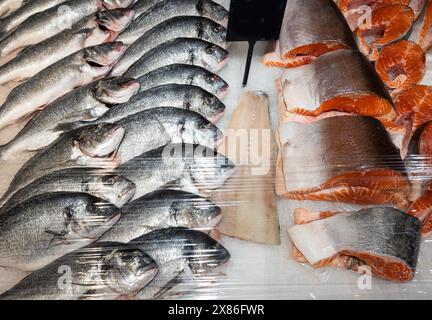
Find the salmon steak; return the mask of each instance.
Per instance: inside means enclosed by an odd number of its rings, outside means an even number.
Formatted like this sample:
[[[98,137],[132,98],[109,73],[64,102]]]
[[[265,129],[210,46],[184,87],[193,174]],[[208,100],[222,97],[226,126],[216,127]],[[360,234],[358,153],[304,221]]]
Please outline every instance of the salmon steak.
[[[355,32],[359,47],[363,54],[367,56],[370,61],[376,61],[379,56],[379,52],[383,47],[402,39],[409,33],[413,25],[415,19],[413,10],[410,7],[401,5],[391,5],[379,9],[373,12],[370,26],[368,23],[367,23],[360,26]]]
[[[418,218],[422,224],[422,235],[426,237],[430,236],[432,233],[432,184],[430,184],[424,189],[426,189],[420,197],[415,201],[412,204],[408,210],[408,214]]]
[[[267,66],[273,66],[285,68],[295,67],[311,63],[316,58],[328,52],[345,48],[357,48],[353,35],[343,16],[335,4],[332,0],[289,0],[287,5],[281,30],[280,39],[275,50],[264,57],[264,64]]]
[[[412,30],[408,39],[409,40],[416,43],[420,46],[422,50],[426,52],[427,50],[431,48],[432,44],[432,2],[428,1],[421,15],[418,19],[413,26]]]
[[[353,116],[337,116],[323,119],[310,124],[291,122],[284,124],[279,130],[277,135],[279,147],[279,153],[277,161],[276,191],[278,195],[293,200],[304,200],[346,203],[361,205],[390,205],[402,209],[407,209],[409,205],[407,198],[410,193],[410,187],[403,163],[398,150],[393,144],[384,126],[377,120],[371,117]]]
[[[426,57],[422,48],[417,44],[410,41],[403,40],[390,45],[382,49],[376,62],[375,67],[378,74],[387,86],[392,89],[400,89],[403,87],[407,87],[412,86],[420,82],[424,76],[426,68]]]
[[[289,236],[298,250],[310,264],[318,268],[331,265],[335,267],[335,261],[339,261],[340,266],[358,271],[362,267],[368,267],[374,275],[390,281],[403,282],[411,281],[414,277],[417,264],[421,240],[421,224],[419,219],[393,208],[385,207],[378,207],[352,212],[345,212],[337,213],[326,218],[300,225],[296,225],[288,229]]]
[[[349,50],[341,50],[328,53],[318,58],[311,64],[292,69],[286,69],[280,81],[283,99],[281,106],[281,123],[289,121],[296,115],[302,115],[305,119],[318,117],[325,113],[337,111],[347,113],[375,117],[385,124],[393,122],[397,115],[390,96],[384,84],[368,61],[359,51]]]

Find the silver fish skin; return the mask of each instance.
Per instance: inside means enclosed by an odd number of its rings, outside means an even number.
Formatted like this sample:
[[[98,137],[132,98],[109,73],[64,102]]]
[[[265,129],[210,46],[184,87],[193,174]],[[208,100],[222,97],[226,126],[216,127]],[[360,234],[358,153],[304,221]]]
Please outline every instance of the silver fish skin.
[[[0,12],[6,12],[10,13],[8,17],[0,19],[0,38],[2,38],[7,34],[16,28],[33,15],[51,8],[60,4],[67,0],[41,0],[37,1],[19,0],[7,0],[2,2],[0,6]],[[20,6],[14,12],[10,12],[10,8],[13,8],[12,4]]]
[[[125,243],[152,231],[172,227],[181,227],[205,229],[210,229],[214,227],[221,221],[222,217],[221,208],[210,201],[197,195],[181,191],[171,190],[159,190],[138,199],[129,204],[122,209],[122,215],[118,223],[97,241],[117,241]]]
[[[200,114],[210,121],[215,122],[222,116],[226,108],[225,106],[218,98],[199,87],[187,85],[182,85],[170,84],[157,87],[141,92],[136,95],[128,102],[114,106],[101,117],[96,122],[106,122],[111,123],[119,121],[126,117],[149,109],[168,106],[193,111]]]
[[[84,48],[98,45],[107,42],[111,42],[116,38],[120,31],[127,27],[132,20],[134,12],[129,9],[119,9],[117,10],[99,12],[85,18],[77,23],[70,29],[68,29],[24,51],[12,60],[0,67],[0,84],[6,84],[10,82],[18,83],[26,80],[58,61]]]
[[[132,115],[117,122],[120,127],[124,128],[125,132],[124,138],[118,150],[117,156],[120,160],[122,164],[144,153],[171,143],[196,143],[212,148],[216,146],[223,136],[222,132],[213,124],[199,114],[192,111],[177,108],[167,107],[160,107],[151,109]]]
[[[21,203],[40,195],[58,192],[79,193],[86,193],[92,195],[108,202],[120,208],[127,204],[134,196],[136,188],[133,182],[121,176],[102,172],[95,169],[71,169],[67,170],[61,170],[42,177],[36,180],[14,194],[5,205],[1,207],[0,212],[4,212]]]
[[[218,45],[223,48],[227,49],[226,34],[227,31],[225,27],[209,19],[202,17],[185,17],[183,16],[170,19],[158,25],[146,33],[129,46],[124,55],[120,60],[113,68],[110,75],[117,76],[121,76],[140,58],[146,53],[152,49],[170,40],[181,37],[201,39]]]
[[[164,1],[165,0],[154,0],[140,1],[138,0],[132,7],[132,8],[136,13],[135,19],[136,18],[137,18],[148,10],[150,9],[157,4]]]
[[[171,84],[192,85],[200,87],[216,96],[220,99],[223,99],[226,95],[229,89],[229,85],[219,76],[211,72],[204,68],[196,66],[184,64],[172,64],[159,68],[144,75],[137,79],[140,83],[140,91],[144,91],[162,85]]]
[[[24,279],[13,288],[0,296],[0,300],[74,300],[92,298],[97,294],[97,298],[114,300],[123,295],[132,295],[147,285],[157,273],[158,269],[156,262],[141,250],[130,245],[119,243],[97,243],[68,254],[58,259],[47,266],[33,273]],[[66,276],[70,277],[64,282]]]
[[[16,206],[0,215],[0,265],[26,271],[34,271],[44,267],[62,256],[92,243],[116,223],[120,217],[120,209],[100,199],[86,194],[54,193],[33,198]]]
[[[89,126],[78,129],[65,134],[33,157],[21,168],[15,176],[8,189],[0,201],[0,205],[4,205],[11,196],[18,191],[35,180],[53,172],[65,169],[82,168],[80,167],[112,168],[118,166],[118,160],[112,156],[120,144],[125,134],[125,130],[122,126],[113,124],[98,124],[100,125]]]
[[[3,19],[9,16],[25,5],[27,1],[25,0],[4,0],[0,1],[0,18]]]
[[[84,126],[101,117],[115,104],[124,103],[128,101],[136,94],[139,89],[139,84],[137,80],[122,78],[101,79],[86,86],[78,88],[54,101],[33,117],[15,138],[7,144],[0,147],[0,160],[9,160],[17,158],[21,153],[37,151],[47,146],[56,140],[60,135],[69,130],[69,126],[77,122],[81,121]]]
[[[403,212],[392,208],[377,207],[354,212],[347,212],[339,213],[332,217],[301,225],[296,225],[288,230],[290,236],[296,246],[311,264],[318,264],[341,253],[358,258],[371,268],[374,273],[388,280],[403,281],[411,280],[414,276],[417,263],[421,239],[421,224],[418,219]],[[388,262],[390,267],[386,268]]]
[[[122,43],[114,42],[83,49],[59,61],[47,68],[43,70],[11,92],[4,103],[0,108],[0,129],[12,125],[26,117],[28,117],[58,98],[78,87],[82,86],[107,75],[110,70],[112,65],[119,59],[124,52],[125,49]]]
[[[45,11],[39,13],[31,17],[0,41],[0,56],[3,57],[11,53],[36,44],[53,36],[69,28],[82,19],[98,11],[122,8],[127,8],[134,0],[122,0],[114,2],[110,0],[68,0]]]
[[[128,45],[130,45],[148,31],[157,25],[171,18],[181,16],[202,16],[213,20],[216,22],[225,26],[227,25],[228,17],[229,13],[225,8],[210,0],[167,0],[157,4],[142,14],[132,23],[130,27],[119,36],[119,40]]]
[[[183,272],[188,268],[196,274],[203,273],[207,273],[224,264],[230,259],[230,254],[227,249],[203,232],[184,228],[169,228],[154,231],[131,241],[130,244],[136,246],[145,252],[156,261],[159,267],[159,271],[156,277],[136,295],[136,298],[143,300],[156,299],[161,298],[175,285],[174,282],[179,281]]]
[[[200,145],[184,144],[172,144],[147,152],[129,161],[122,165],[116,170],[116,174],[123,176],[132,181],[136,187],[136,191],[133,200],[153,192],[161,188],[169,188],[188,192],[207,197],[212,194],[224,184],[234,173],[235,168],[234,163],[224,156],[218,153],[214,150]]]
[[[216,45],[200,39],[182,38],[178,38],[167,42],[157,47],[152,49],[145,54],[129,68],[125,75],[127,77],[138,78],[145,74],[162,67],[173,64],[188,64],[202,67],[207,69],[212,72],[216,72],[224,67],[228,60],[228,52],[224,49]]]

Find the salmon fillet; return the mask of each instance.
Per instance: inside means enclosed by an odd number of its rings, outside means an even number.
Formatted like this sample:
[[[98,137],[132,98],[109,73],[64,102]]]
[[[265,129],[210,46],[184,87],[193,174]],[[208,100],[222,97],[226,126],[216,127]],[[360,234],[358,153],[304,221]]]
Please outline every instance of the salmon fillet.
[[[413,202],[408,211],[408,214],[418,218],[422,223],[422,235],[426,237],[432,235],[432,184],[429,184],[424,192],[417,200]]]
[[[425,52],[432,47],[432,2],[428,1],[424,9],[419,18],[416,22],[413,27],[410,35],[408,39],[409,40],[418,44]]]

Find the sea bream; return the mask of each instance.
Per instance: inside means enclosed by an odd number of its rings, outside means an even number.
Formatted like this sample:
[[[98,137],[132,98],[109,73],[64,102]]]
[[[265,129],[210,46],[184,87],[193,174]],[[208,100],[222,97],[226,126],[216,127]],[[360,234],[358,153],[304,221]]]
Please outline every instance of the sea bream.
[[[157,263],[144,252],[132,246],[120,243],[97,243],[68,254],[58,259],[47,266],[31,274],[5,293],[0,296],[0,300],[74,300],[90,298],[115,300],[121,296],[134,295],[149,283],[154,278],[158,271]],[[68,280],[63,281],[66,271],[70,271]]]
[[[97,241],[117,241],[126,243],[136,238],[153,231],[173,227],[179,227],[196,228],[205,231],[213,228],[222,220],[222,213],[220,207],[208,200],[197,195],[181,191],[171,190],[159,190],[142,197],[122,208],[122,215],[118,223]]]
[[[278,44],[275,52],[267,54],[264,59],[264,64],[268,66],[289,67],[293,67],[308,64],[318,57],[328,52],[341,49],[356,49],[356,44],[352,33],[342,14],[332,0],[290,0],[287,4]]]
[[[193,111],[200,114],[210,121],[214,123],[223,116],[225,110],[225,106],[218,98],[199,87],[188,85],[169,84],[156,87],[139,93],[132,97],[128,102],[114,106],[101,117],[97,121],[98,123],[103,122],[113,123],[119,121],[124,118],[142,111],[154,108],[168,106]]]
[[[337,116],[320,120],[310,124],[292,122],[284,124],[278,132],[278,140],[280,151],[277,164],[277,193],[289,199],[353,203],[361,205],[391,205],[405,210],[409,203],[407,199],[410,192],[410,186],[405,172],[405,168],[398,149],[394,146],[384,126],[377,120],[369,117],[355,116]]]
[[[124,55],[120,60],[113,68],[110,75],[117,76],[123,75],[129,68],[133,64],[146,53],[152,49],[168,41],[179,37],[201,39],[218,45],[223,48],[227,48],[226,35],[226,28],[211,20],[203,17],[190,17],[178,17],[170,19],[158,25],[143,35],[128,47]]]
[[[98,45],[105,42],[111,42],[116,38],[118,34],[128,26],[133,17],[133,12],[129,9],[120,9],[116,10],[98,12],[76,23],[71,29],[67,29],[51,38],[44,41],[21,53],[14,59],[0,67],[0,84],[5,85],[11,82],[18,84],[26,80],[56,62],[84,48]]]
[[[207,275],[216,268],[226,263],[230,258],[230,254],[227,249],[206,234],[202,232],[184,228],[168,228],[154,231],[133,240],[128,244],[136,246],[155,260],[159,267],[159,271],[156,277],[134,297],[141,300],[158,299],[164,297],[181,279],[182,274],[189,268],[195,275]]]
[[[235,166],[231,160],[214,150],[200,145],[184,144],[171,144],[145,153],[129,161],[122,165],[116,170],[116,174],[123,176],[133,182],[136,186],[136,190],[133,201],[143,196],[162,188],[167,188],[185,191],[207,197],[211,196],[218,189],[234,174]]]
[[[1,205],[5,204],[8,199],[15,193],[32,182],[46,175],[60,170],[86,167],[95,168],[114,168],[119,165],[119,161],[115,157],[115,153],[123,139],[126,130],[122,126],[114,124],[98,124],[100,125],[87,126],[64,134],[46,148],[42,150],[29,160],[18,172],[15,176],[8,189],[0,201]]]
[[[5,37],[0,42],[0,57],[4,57],[12,53],[15,54],[27,47],[34,45],[51,37],[69,28],[74,24],[84,18],[98,11],[108,10],[128,7],[132,4],[133,0],[69,0],[47,10],[32,16]]]
[[[25,5],[27,1],[23,0],[4,0],[0,1],[0,18],[3,19],[9,16]]]
[[[125,74],[125,77],[138,78],[152,71],[165,66],[173,64],[188,64],[203,67],[214,73],[222,69],[228,61],[228,52],[219,46],[200,39],[182,38],[178,38],[173,40],[168,41],[161,45],[149,51],[145,54],[131,66]]]
[[[0,107],[0,129],[13,125],[27,117],[27,119],[36,112],[41,110],[48,104],[77,87],[85,85],[93,81],[101,78],[108,74],[112,66],[121,56],[125,51],[124,45],[118,42],[114,42],[83,49],[55,63],[37,74],[11,92],[4,103]]]
[[[55,193],[33,198],[14,207],[0,215],[0,265],[26,271],[34,271],[44,267],[62,256],[92,243],[116,223],[120,217],[120,209],[98,198],[85,194]]]
[[[49,104],[32,118],[21,131],[17,134],[15,138],[5,145],[0,146],[0,160],[10,160],[16,158],[21,154],[27,152],[35,152],[47,146],[53,142],[62,134],[68,131],[70,126],[75,125],[78,121],[84,126],[100,118],[114,105],[128,102],[139,90],[139,84],[137,80],[121,78],[108,78],[96,81],[82,87],[76,89]]]
[[[121,208],[131,200],[134,196],[136,188],[133,182],[121,176],[105,172],[103,170],[79,168],[81,169],[70,169],[57,171],[37,179],[22,189],[18,191],[0,208],[0,212],[4,212],[20,203],[41,195],[58,192],[79,193],[86,193],[92,195],[115,205],[116,207]]]
[[[166,107],[161,107],[143,111],[125,118],[116,123],[125,130],[124,138],[119,147],[116,156],[122,164],[144,153],[171,143],[195,143],[214,148],[221,140],[223,136],[222,132],[213,124],[199,114],[195,112],[178,108]]]
[[[397,116],[390,96],[384,84],[372,66],[360,52],[351,50],[339,50],[323,55],[310,64],[296,68],[285,70],[280,82],[283,96],[283,103],[281,103],[281,123],[289,121],[296,117],[311,118],[308,120],[315,120],[320,116],[325,117],[327,113],[336,111],[340,112],[370,116],[377,118],[385,124],[391,123]]]
[[[223,99],[226,95],[229,89],[229,85],[219,76],[202,67],[184,64],[171,64],[152,71],[136,79],[140,82],[140,91],[145,91],[158,86],[170,84],[191,85],[199,87],[216,96],[220,99]]]
[[[304,256],[308,262],[316,267],[325,267],[340,255],[346,258],[344,267],[357,271],[362,267],[369,267],[376,276],[393,281],[404,282],[412,280],[415,274],[421,240],[420,231],[420,220],[394,208],[378,207],[354,212],[348,212],[336,213],[331,217],[300,225],[295,225],[287,230],[295,245]]]
[[[120,35],[118,40],[130,45],[148,31],[157,25],[171,18],[181,16],[194,16],[205,17],[225,26],[227,25],[228,17],[229,13],[225,8],[210,0],[167,0],[157,4],[138,17],[131,25],[131,26]]]

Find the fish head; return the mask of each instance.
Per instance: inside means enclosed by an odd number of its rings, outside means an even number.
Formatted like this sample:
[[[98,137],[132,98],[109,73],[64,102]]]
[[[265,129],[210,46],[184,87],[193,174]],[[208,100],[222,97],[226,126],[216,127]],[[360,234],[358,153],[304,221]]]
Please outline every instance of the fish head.
[[[97,175],[95,176],[90,176],[82,181],[82,191],[94,195],[111,203],[120,208],[127,204],[131,200],[135,194],[136,190],[135,184],[131,181],[121,176],[115,175]]]
[[[80,203],[75,203],[65,208],[64,217],[65,215],[66,224],[71,232],[73,234],[78,238],[95,239],[114,225],[120,219],[120,210],[113,205],[101,199],[89,195],[88,200]]]
[[[96,13],[96,20],[101,27],[114,32],[116,34],[120,33],[128,27],[133,20],[135,14],[133,10],[129,9],[114,9],[116,10],[101,11]]]
[[[85,127],[81,129],[75,142],[78,146],[79,150],[84,154],[91,157],[98,157],[100,158],[112,155],[118,148],[124,136],[125,132],[124,128],[116,124],[111,124],[101,123],[101,124]]]
[[[201,93],[195,96],[200,107],[200,113],[207,116],[210,121],[214,122],[222,116],[226,108],[224,104],[215,96],[203,90]]]
[[[197,58],[201,59],[201,63],[205,66],[206,69],[216,72],[223,68],[223,67],[228,61],[228,51],[217,45],[209,43],[202,47],[202,48],[197,56]]]
[[[87,48],[83,50],[83,55],[84,65],[83,70],[88,73],[93,74],[96,79],[103,77],[109,72],[113,64],[119,60],[125,51],[125,47],[123,43],[119,42],[112,42],[110,43],[106,43],[96,46]]]
[[[198,34],[203,35],[205,35],[205,37],[201,37],[212,43],[222,45],[220,46],[226,47],[227,35],[227,29],[223,26],[215,22],[210,20],[206,24],[207,20],[203,21],[202,19],[198,19],[197,24]]]
[[[187,116],[181,117],[177,123],[176,131],[182,142],[193,143],[210,147],[215,147],[221,140],[224,134],[214,124],[210,122],[201,115],[195,112],[190,111]]]
[[[122,8],[127,8],[131,6],[135,1],[136,0],[102,0],[103,7],[108,10],[110,10]]]
[[[118,249],[114,250],[103,258],[101,272],[101,278],[106,286],[112,290],[122,295],[134,295],[152,281],[158,272],[158,268],[157,264],[152,258],[142,251],[137,248],[130,246],[119,246]]]
[[[101,102],[112,105],[124,103],[128,102],[140,89],[140,84],[138,80],[120,77],[113,78],[105,79],[99,82],[95,88],[94,94],[96,99]]]
[[[220,23],[225,26],[229,25],[228,24],[229,13],[224,7],[213,1],[205,0],[203,1],[198,1],[197,6],[197,11],[201,13],[201,16],[207,16],[211,18],[211,19]]]
[[[193,228],[204,228],[206,229],[215,227],[221,221],[222,215],[221,208],[209,200],[196,195],[192,195],[185,197],[180,197],[173,202],[170,209],[171,213],[178,225],[187,226]]]
[[[201,81],[211,88],[213,88],[213,92],[216,92],[218,97],[221,98],[225,97],[228,91],[229,87],[228,83],[219,76],[220,75],[214,74],[210,74],[206,73],[202,73],[198,76],[199,78],[197,82],[197,84],[201,83]]]
[[[201,146],[197,146],[195,149],[194,154],[190,168],[192,177],[195,185],[201,192],[211,193],[218,189],[234,174],[235,168],[235,164],[228,158],[220,154],[215,150]]]

